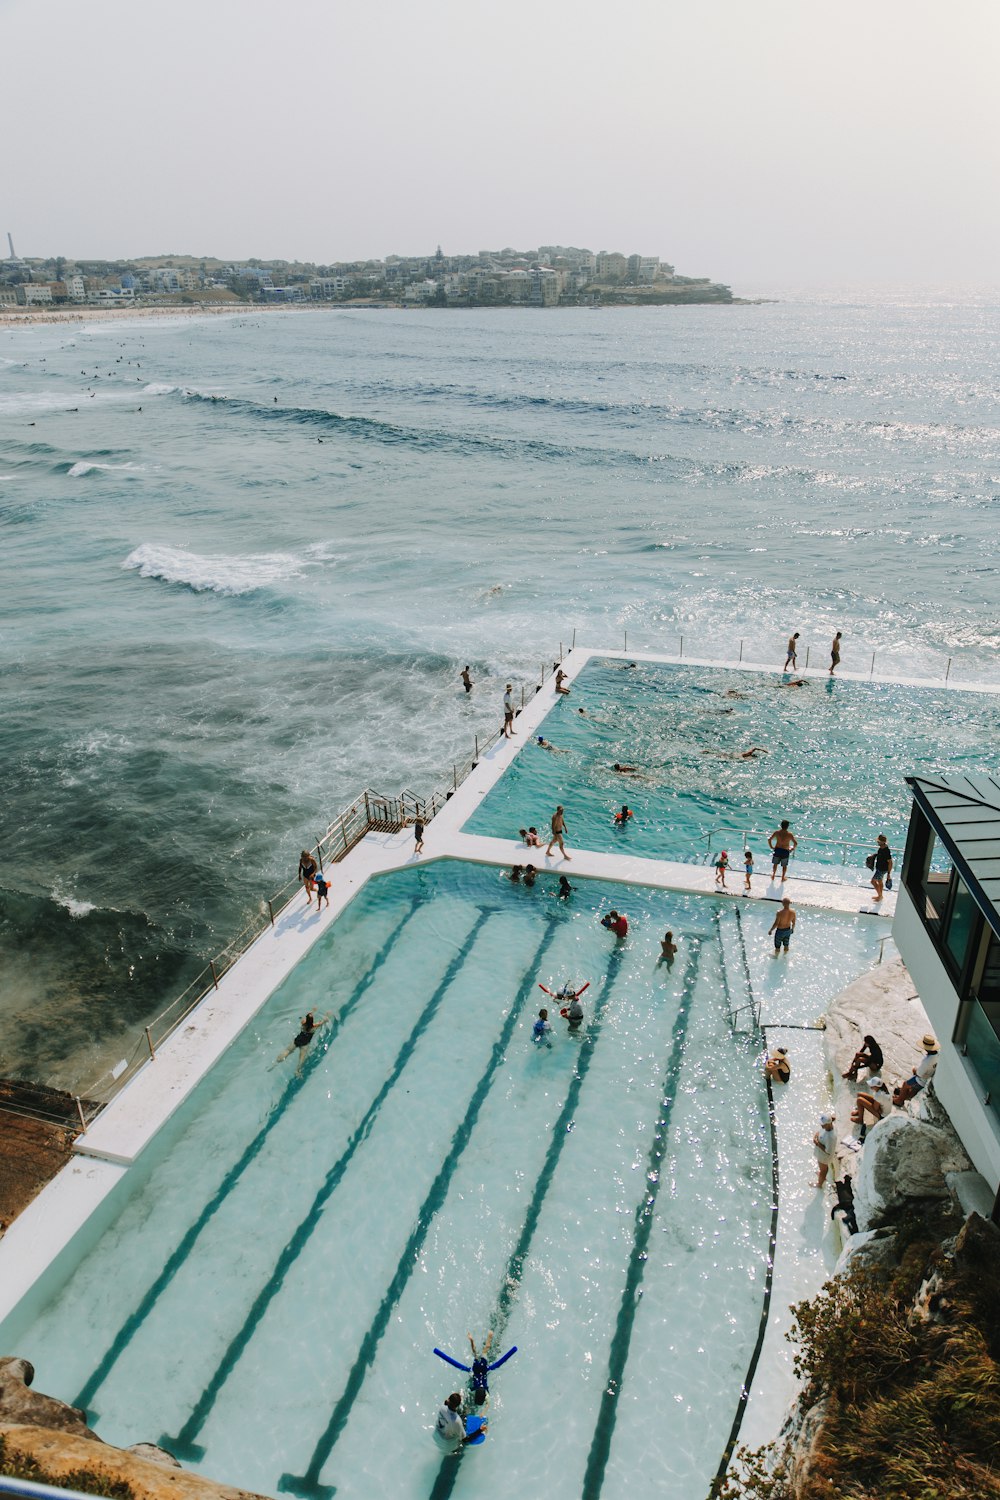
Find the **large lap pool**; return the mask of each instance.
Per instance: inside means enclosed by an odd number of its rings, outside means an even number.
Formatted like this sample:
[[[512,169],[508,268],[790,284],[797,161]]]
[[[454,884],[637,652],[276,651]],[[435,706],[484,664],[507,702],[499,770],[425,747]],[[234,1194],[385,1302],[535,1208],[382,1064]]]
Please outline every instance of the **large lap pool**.
[[[516,838],[518,828],[535,824],[544,834],[556,803],[565,804],[571,845],[669,859],[705,860],[709,856],[708,832],[716,830],[710,849],[728,848],[736,863],[740,831],[750,831],[758,870],[770,869],[765,837],[786,817],[802,841],[796,868],[808,874],[846,862],[863,874],[863,857],[882,831],[901,855],[909,802],[903,776],[942,770],[986,771],[998,728],[997,698],[989,694],[856,681],[808,679],[805,688],[780,687],[781,675],[641,662],[631,669],[623,662],[596,658],[583,667],[569,694],[549,712],[538,731],[556,748],[552,752],[528,743],[464,826],[465,832]],[[612,820],[623,801],[633,809],[634,818],[623,831]],[[639,767],[638,776],[614,773],[614,762]],[[744,761],[741,753],[756,746],[769,752]]]
[[[275,1494],[412,1497],[545,1495],[557,1500],[663,1493],[695,1499],[706,1493],[727,1438],[761,1316],[772,1192],[770,1145],[757,1055],[727,1020],[750,982],[775,1021],[808,1018],[874,957],[882,925],[861,919],[806,913],[789,958],[774,962],[766,934],[771,908],[581,882],[569,902],[511,886],[497,870],[443,862],[373,880],[285,982],[130,1173],[111,1222],[61,1285],[7,1324],[5,1346],[35,1362],[38,1387],[88,1408],[102,1437],[123,1444],[151,1438],[226,1482]],[[495,1353],[517,1344],[519,1353],[493,1378],[490,1438],[458,1459],[440,1456],[430,1432],[437,1406],[460,1378],[432,1354],[435,1344],[462,1358],[467,1329],[481,1338],[492,1327]],[[544,984],[589,980],[583,1033],[572,1037],[558,1017],[551,1049],[530,1042]],[[335,1014],[297,1077],[294,1057],[272,1066],[310,1003]],[[630,938],[619,948],[595,918],[611,901],[629,912]],[[657,964],[660,935],[670,925],[681,947],[672,970]]]

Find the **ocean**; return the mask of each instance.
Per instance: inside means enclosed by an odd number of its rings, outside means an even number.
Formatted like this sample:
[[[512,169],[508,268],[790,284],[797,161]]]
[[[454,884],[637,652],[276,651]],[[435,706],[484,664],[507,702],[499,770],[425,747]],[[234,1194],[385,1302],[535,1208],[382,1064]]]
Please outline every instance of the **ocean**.
[[[0,521],[3,525],[0,944],[0,1074],[74,1087],[102,1068],[296,868],[298,853],[359,788],[426,790],[498,720],[504,681],[528,682],[570,642],[672,652],[754,660],[780,664],[792,629],[821,661],[835,628],[844,631],[843,668],[941,679],[1000,683],[1000,398],[996,387],[1000,298],[854,294],[729,307],[542,311],[292,311],[0,329]],[[457,675],[468,662],[477,686],[467,697]]]

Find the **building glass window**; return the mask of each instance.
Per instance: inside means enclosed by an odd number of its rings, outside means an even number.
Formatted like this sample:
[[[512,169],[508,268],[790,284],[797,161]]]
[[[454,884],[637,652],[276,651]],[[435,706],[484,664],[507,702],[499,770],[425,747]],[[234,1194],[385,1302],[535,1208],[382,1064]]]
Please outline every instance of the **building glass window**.
[[[959,976],[964,975],[974,941],[977,947],[981,930],[978,907],[963,880],[953,871],[950,883],[950,897],[946,917],[942,925],[942,933],[945,950],[955,974]]]
[[[989,1015],[991,1006],[1000,1006],[1000,938],[990,930],[985,956],[981,972],[975,985],[976,996]]]
[[[1000,1003],[994,1002],[985,1007],[976,1001],[969,1008],[968,1027],[965,1040],[965,1053],[982,1087],[984,1102],[1000,1120]]]

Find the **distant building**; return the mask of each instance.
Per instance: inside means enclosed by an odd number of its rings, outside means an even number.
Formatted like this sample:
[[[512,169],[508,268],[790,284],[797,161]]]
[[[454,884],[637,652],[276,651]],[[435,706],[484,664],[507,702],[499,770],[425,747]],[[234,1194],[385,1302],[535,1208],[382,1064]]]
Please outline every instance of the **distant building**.
[[[600,282],[608,282],[621,280],[628,274],[628,263],[625,256],[616,252],[611,253],[603,252],[596,256],[596,279]]]
[[[1000,1184],[1000,781],[989,775],[908,778],[913,802],[892,933],[941,1046],[933,1085],[974,1165],[996,1193]]]
[[[50,305],[54,300],[51,284],[33,283],[24,283],[16,288],[18,294],[18,302],[27,306]]]

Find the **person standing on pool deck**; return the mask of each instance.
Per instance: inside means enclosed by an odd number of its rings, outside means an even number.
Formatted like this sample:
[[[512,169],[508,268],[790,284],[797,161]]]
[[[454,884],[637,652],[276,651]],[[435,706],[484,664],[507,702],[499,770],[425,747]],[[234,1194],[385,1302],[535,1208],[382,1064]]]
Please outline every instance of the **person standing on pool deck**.
[[[753,870],[753,856],[751,850],[747,849],[744,852],[744,895],[751,893],[751,886]]]
[[[419,817],[414,821],[414,835],[415,839],[414,850],[415,855],[420,855],[423,851],[423,846],[425,825]]]
[[[788,897],[782,899],[781,905],[769,930],[769,935],[773,932],[775,957],[784,949],[787,956],[791,934],[794,930],[796,922],[796,913]]]
[[[818,1179],[814,1186],[821,1189],[825,1183],[828,1171],[832,1168],[834,1181],[836,1181],[836,1137],[834,1129],[835,1116],[831,1113],[825,1113],[820,1116],[819,1127],[813,1137],[814,1153],[818,1162]]]
[[[797,840],[790,830],[788,820],[782,820],[780,827],[769,836],[768,843],[773,852],[772,867],[772,883],[776,877],[779,866],[781,867],[781,883],[785,882],[790,854],[797,846]]]
[[[317,862],[313,855],[307,850],[302,850],[300,856],[298,871],[298,879],[304,883],[307,899],[307,905],[311,904],[313,885],[313,879],[318,868]]]
[[[890,879],[893,867],[892,853],[885,835],[879,834],[877,841],[877,848],[873,857],[871,884],[875,891],[875,901],[883,900],[885,883]]]
[[[503,702],[504,716],[503,733],[505,737],[511,737],[514,732],[513,724],[514,718],[514,705],[512,684],[507,682]]]
[[[563,857],[568,860],[572,858],[566,852],[562,836],[567,832],[564,816],[564,809],[562,805],[558,805],[551,819],[551,826],[552,836],[546,852],[546,857],[550,857],[554,844],[558,846]]]
[[[840,648],[840,644],[842,637],[842,632],[838,630],[833,639],[831,645],[831,662],[828,673],[832,676],[841,659]]]
[[[292,1051],[298,1049],[299,1053],[296,1074],[300,1073],[304,1065],[307,1050],[316,1032],[329,1022],[332,1014],[330,1011],[317,1022],[314,1010],[309,1010],[300,1022],[300,1030],[290,1045],[276,1058],[276,1063],[280,1062],[289,1056]]]
[[[783,670],[787,671],[790,667],[794,670],[797,666],[797,642],[800,634],[797,630],[790,637],[788,641],[786,658]]]
[[[466,694],[471,692],[473,685],[473,681],[471,678],[469,665],[467,664],[462,670],[460,675]]]
[[[329,910],[329,891],[330,883],[324,872],[320,870],[313,877],[313,883],[317,893],[317,912],[321,909],[324,899]]]

